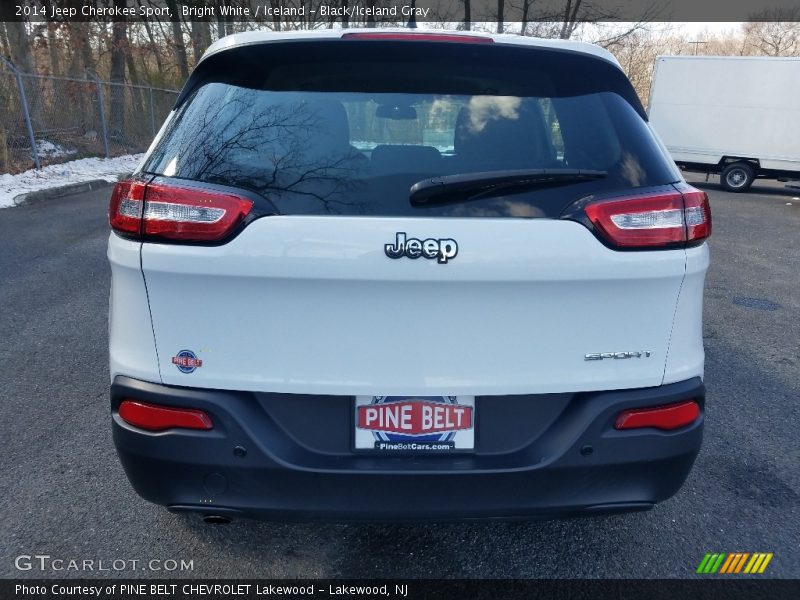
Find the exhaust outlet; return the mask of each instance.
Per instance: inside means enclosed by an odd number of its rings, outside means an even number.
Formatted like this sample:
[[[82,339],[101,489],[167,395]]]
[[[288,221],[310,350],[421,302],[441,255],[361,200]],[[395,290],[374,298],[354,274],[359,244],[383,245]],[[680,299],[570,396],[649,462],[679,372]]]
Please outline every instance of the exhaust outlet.
[[[207,524],[218,525],[223,525],[231,523],[232,519],[228,517],[223,515],[219,515],[209,514],[202,517],[203,522]]]
[[[235,508],[220,506],[177,504],[167,505],[168,510],[174,513],[191,515],[196,519],[198,514],[204,522],[210,524],[227,524],[238,518],[246,516],[243,512]]]

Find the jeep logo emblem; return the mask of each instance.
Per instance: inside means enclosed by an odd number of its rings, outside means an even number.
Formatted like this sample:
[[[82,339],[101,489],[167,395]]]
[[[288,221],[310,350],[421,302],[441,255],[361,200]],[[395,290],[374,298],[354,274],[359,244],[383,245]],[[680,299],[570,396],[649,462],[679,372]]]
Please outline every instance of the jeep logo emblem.
[[[396,232],[396,240],[394,244],[385,244],[384,249],[386,256],[392,259],[398,259],[404,256],[413,259],[423,257],[427,259],[437,259],[438,263],[445,264],[457,255],[458,251],[458,246],[456,240],[447,238],[439,239],[430,238],[423,240],[415,238],[407,238],[405,232]]]

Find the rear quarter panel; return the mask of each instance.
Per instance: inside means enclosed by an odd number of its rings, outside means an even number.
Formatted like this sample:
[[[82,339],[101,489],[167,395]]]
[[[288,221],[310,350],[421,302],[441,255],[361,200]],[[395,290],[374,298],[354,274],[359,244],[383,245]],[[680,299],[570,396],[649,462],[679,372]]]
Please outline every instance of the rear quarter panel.
[[[109,319],[109,355],[111,382],[118,375],[124,375],[147,381],[160,382],[159,369],[146,288],[141,267],[140,253],[142,244],[121,238],[116,233],[110,233],[107,254],[111,268],[111,281]]]

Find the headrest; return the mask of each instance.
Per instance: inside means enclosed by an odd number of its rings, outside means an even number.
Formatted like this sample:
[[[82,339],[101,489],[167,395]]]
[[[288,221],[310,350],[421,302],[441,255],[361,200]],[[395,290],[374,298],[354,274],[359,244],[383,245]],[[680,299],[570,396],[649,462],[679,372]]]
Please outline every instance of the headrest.
[[[487,105],[478,104],[463,107],[458,114],[454,139],[454,150],[457,157],[481,161],[486,163],[488,168],[512,168],[541,166],[552,159],[552,149],[545,132],[542,111],[535,100],[528,100],[499,110]]]
[[[341,102],[334,100],[320,100],[308,101],[307,107],[315,121],[311,143],[325,149],[343,149],[349,146],[350,142],[349,120],[345,109]]]
[[[437,149],[431,146],[407,145],[378,145],[372,150],[371,159],[373,169],[380,172],[396,172],[400,171],[407,172],[426,172],[438,170],[441,158],[441,154]]]

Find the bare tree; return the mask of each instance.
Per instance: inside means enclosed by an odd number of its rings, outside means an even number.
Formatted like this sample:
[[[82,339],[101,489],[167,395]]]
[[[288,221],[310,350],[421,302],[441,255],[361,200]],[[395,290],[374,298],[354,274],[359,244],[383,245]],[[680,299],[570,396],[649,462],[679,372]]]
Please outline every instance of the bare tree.
[[[5,2],[0,2],[0,20],[5,22],[6,35],[8,44],[10,57],[18,69],[24,72],[31,73],[35,71],[34,64],[29,35],[25,23],[19,20],[15,20],[14,9],[13,3]]]
[[[273,28],[276,32],[281,30],[281,18],[279,13],[277,12],[280,7],[280,0],[270,0],[270,4],[273,10]],[[343,0],[345,8],[346,6],[346,0]]]
[[[800,56],[800,7],[792,8],[778,8],[765,10],[752,16],[749,22],[745,24],[744,31],[748,44],[754,47],[761,54],[769,56]]]
[[[197,21],[192,20],[191,23],[191,36],[193,56],[195,64],[197,64],[205,51],[211,43],[211,38],[210,25],[207,20]]]
[[[531,0],[523,0],[521,15],[520,30],[520,35],[525,36],[527,30],[528,24],[530,17],[530,10],[532,2]]]
[[[173,45],[180,77],[184,80],[188,79],[189,74],[188,61],[186,51],[177,0],[166,0],[166,4],[170,10],[170,20],[172,29]]]
[[[224,37],[230,33],[232,33],[227,31],[225,17],[221,13],[219,9],[224,3],[224,0],[217,0],[216,5],[216,10],[215,12],[217,20],[217,29],[218,39]]]
[[[563,13],[561,30],[559,35],[560,39],[570,39],[580,23],[579,16],[582,0],[566,0]]]
[[[57,35],[59,27],[58,23],[49,19],[48,16],[47,29],[47,43],[50,66],[50,70],[53,75],[57,75],[61,73],[61,69],[58,44],[57,39]]]
[[[5,24],[6,23],[0,22],[0,52],[5,56],[10,56],[10,47],[6,33]]]
[[[505,17],[504,13],[505,5],[505,0],[497,0],[497,33],[504,33],[504,23]]]
[[[149,48],[153,55],[159,73],[164,71],[160,50],[160,46],[156,41],[152,28],[147,20],[143,20],[143,25],[149,41]],[[137,0],[138,5],[141,6],[142,4],[141,0]]]
[[[604,33],[615,40],[606,47],[613,53],[628,76],[643,103],[647,103],[652,79],[653,69],[657,56],[669,54],[680,54],[687,43],[687,37],[677,34],[667,25],[666,27],[637,30],[623,37],[616,37],[608,32]]]
[[[125,61],[129,51],[127,43],[127,23],[125,17],[114,15],[112,23],[112,36],[110,42],[111,61],[110,78],[113,83],[121,84],[125,83]],[[125,123],[125,106],[124,87],[120,85],[110,85],[110,114],[111,132],[113,136],[123,137]],[[124,8],[127,0],[113,0],[113,6],[120,9]]]
[[[84,69],[95,70],[95,62],[91,42],[92,39],[96,34],[93,30],[92,24],[87,22],[79,22],[72,20],[67,20],[66,25],[68,34],[69,44],[72,54],[68,73],[72,76],[81,76]],[[83,0],[63,0],[65,6],[80,12],[83,5]]]

